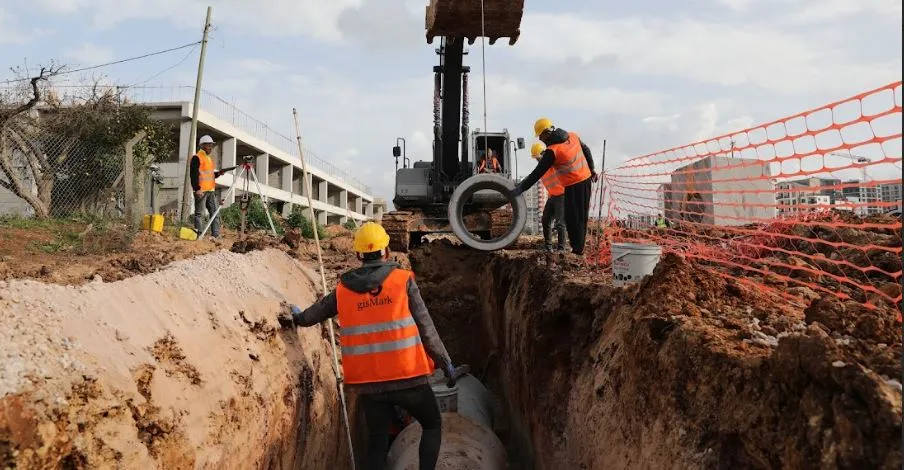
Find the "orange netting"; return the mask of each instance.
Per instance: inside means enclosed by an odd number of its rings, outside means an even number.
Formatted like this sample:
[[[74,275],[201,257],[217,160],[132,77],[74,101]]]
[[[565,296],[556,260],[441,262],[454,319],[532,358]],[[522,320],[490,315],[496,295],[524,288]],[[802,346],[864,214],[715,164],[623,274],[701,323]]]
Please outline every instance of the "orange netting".
[[[902,85],[899,81],[840,101],[734,133],[630,159],[605,174],[595,191],[591,217],[603,216],[596,227],[591,227],[590,262],[608,264],[612,242],[657,243],[667,252],[676,252],[723,276],[735,278],[795,302],[827,294],[857,301],[873,309],[881,304],[901,305],[902,295],[901,183],[901,99]]]

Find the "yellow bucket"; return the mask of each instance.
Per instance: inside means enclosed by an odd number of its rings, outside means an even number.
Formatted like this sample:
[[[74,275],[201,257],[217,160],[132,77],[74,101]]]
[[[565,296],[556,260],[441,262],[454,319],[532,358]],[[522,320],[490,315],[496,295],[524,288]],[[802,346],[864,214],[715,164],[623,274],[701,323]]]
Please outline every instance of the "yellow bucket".
[[[179,238],[187,240],[197,240],[198,234],[192,228],[186,227],[181,227],[179,231]]]

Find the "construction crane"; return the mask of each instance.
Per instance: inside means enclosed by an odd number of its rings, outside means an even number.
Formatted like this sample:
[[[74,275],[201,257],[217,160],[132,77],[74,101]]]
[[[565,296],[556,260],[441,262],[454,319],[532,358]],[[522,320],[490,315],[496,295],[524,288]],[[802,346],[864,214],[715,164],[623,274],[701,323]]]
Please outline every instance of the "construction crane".
[[[479,38],[487,38],[492,46],[499,38],[508,38],[509,45],[513,45],[520,35],[520,25],[523,12],[523,0],[431,0],[426,9],[426,38],[429,45],[439,36],[441,42],[436,50],[440,63],[434,67],[433,118],[433,144],[431,161],[415,161],[409,167],[403,157],[403,168],[397,169],[393,202],[395,210],[384,214],[382,224],[391,237],[391,250],[404,252],[420,243],[425,234],[441,232],[461,232],[463,227],[484,239],[492,240],[504,234],[511,239],[513,217],[512,212],[501,208],[511,201],[498,192],[482,190],[465,195],[462,207],[449,209],[454,193],[466,180],[486,175],[477,175],[480,155],[495,154],[501,168],[495,175],[514,185],[512,167],[514,160],[510,136],[507,129],[493,132],[486,129],[469,130],[468,75],[471,67],[464,66],[465,42],[471,45]],[[398,144],[393,149],[393,157],[405,156]],[[524,140],[519,138],[514,148],[524,149]]]
[[[867,168],[868,164],[872,162],[872,160],[866,157],[855,155],[848,153],[832,152],[827,155],[834,156],[844,158],[859,164],[867,164],[860,167],[861,173],[861,182],[865,183],[868,179]]]

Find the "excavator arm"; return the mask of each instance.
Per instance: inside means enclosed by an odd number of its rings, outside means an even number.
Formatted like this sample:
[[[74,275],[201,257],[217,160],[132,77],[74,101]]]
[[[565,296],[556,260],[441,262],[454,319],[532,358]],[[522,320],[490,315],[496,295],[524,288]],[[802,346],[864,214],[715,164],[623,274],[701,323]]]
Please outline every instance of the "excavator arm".
[[[491,46],[500,38],[509,38],[509,45],[514,45],[520,35],[520,25],[523,13],[524,0],[431,0],[426,9],[426,34],[427,42],[431,45],[436,37],[451,37],[465,39],[472,45],[478,37],[487,37]]]

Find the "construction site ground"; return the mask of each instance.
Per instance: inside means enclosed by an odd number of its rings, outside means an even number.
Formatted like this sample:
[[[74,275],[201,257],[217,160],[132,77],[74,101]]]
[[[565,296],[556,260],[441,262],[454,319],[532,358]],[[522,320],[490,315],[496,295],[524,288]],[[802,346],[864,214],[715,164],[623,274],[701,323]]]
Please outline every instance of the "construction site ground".
[[[901,327],[894,305],[868,311],[856,302],[818,294],[804,307],[699,267],[678,255],[666,254],[652,276],[630,288],[611,288],[607,273],[581,263],[567,263],[563,273],[550,272],[530,239],[511,250],[479,253],[442,238],[395,258],[412,268],[439,331],[456,363],[465,364],[499,396],[504,419],[495,429],[507,446],[513,468],[624,469],[659,468],[901,468]],[[280,332],[274,320],[284,301],[308,306],[317,296],[316,246],[292,233],[279,240],[260,234],[239,242],[231,233],[218,242],[177,240],[171,233],[130,235],[124,227],[75,222],[6,221],[0,228],[0,442],[0,468],[343,469],[348,465],[325,327]],[[321,243],[330,287],[340,273],[357,265],[348,230],[330,226],[330,237]]]

